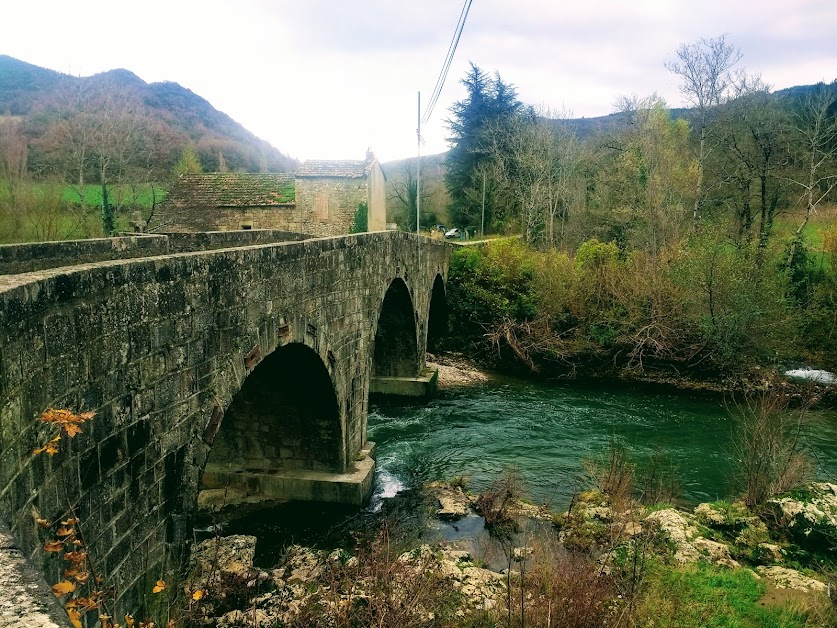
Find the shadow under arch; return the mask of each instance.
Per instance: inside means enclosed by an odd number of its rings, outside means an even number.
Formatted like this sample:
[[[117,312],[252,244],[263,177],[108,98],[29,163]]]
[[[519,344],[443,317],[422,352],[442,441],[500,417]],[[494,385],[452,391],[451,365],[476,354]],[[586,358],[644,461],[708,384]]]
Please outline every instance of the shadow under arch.
[[[411,296],[408,287],[401,278],[394,278],[388,287],[381,306],[374,341],[372,375],[380,377],[414,377],[418,374],[420,367],[416,327],[416,317]]]
[[[338,401],[329,373],[320,357],[313,349],[302,343],[291,343],[278,348],[260,362],[248,376],[226,410],[209,454],[202,481],[203,488],[212,488],[214,471],[227,473],[236,469],[248,472],[275,472],[299,469],[341,472],[342,433]]]
[[[444,281],[441,275],[437,274],[434,280],[428,312],[427,345],[428,350],[435,353],[441,349],[441,345],[449,330],[448,307]]]

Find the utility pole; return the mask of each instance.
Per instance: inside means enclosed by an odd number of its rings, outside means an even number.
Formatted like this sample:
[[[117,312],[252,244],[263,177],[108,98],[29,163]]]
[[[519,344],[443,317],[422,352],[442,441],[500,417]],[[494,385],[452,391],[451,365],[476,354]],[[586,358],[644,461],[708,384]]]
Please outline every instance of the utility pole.
[[[482,201],[482,207],[481,230],[481,238],[484,238],[484,230],[485,208],[486,182],[486,174],[483,168],[483,178]]]
[[[421,94],[419,90],[418,95],[417,135],[417,151],[418,155],[416,183],[416,210],[417,214],[416,219],[416,234],[420,236],[420,209],[421,187]]]

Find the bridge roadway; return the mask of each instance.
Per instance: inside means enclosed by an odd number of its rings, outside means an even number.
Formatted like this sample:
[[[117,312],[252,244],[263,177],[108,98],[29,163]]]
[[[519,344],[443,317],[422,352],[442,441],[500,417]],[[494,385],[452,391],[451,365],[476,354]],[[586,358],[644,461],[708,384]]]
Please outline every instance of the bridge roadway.
[[[96,569],[117,592],[116,613],[141,611],[156,579],[177,574],[187,553],[199,492],[212,504],[219,490],[242,501],[292,497],[360,503],[369,496],[374,465],[366,435],[368,394],[373,382],[408,381],[422,373],[428,339],[446,326],[445,284],[451,247],[445,243],[394,231],[271,243],[270,232],[209,234],[153,241],[139,238],[0,248],[0,273],[0,291],[0,531],[8,541],[0,549],[0,568],[28,558],[50,584],[60,580],[61,559],[42,550],[50,534],[37,526],[35,519],[60,520],[72,504]],[[97,413],[76,438],[60,440],[61,450],[53,457],[31,453],[52,434],[37,418],[49,407]],[[0,625],[14,625],[11,613],[25,604],[0,587]],[[275,234],[275,240],[289,240],[288,234]]]

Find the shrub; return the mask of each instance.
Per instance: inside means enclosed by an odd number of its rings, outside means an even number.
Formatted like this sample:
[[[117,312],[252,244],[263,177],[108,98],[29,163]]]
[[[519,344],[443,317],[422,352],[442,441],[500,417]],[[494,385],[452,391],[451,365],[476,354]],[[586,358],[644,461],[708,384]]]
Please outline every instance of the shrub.
[[[806,415],[806,406],[796,410],[790,409],[788,398],[776,393],[765,393],[748,396],[733,408],[733,415],[737,423],[737,434],[734,441],[734,457],[741,462],[736,478],[743,491],[743,498],[748,507],[753,508],[764,504],[769,498],[802,486],[811,478],[813,469],[804,447],[802,431]]]

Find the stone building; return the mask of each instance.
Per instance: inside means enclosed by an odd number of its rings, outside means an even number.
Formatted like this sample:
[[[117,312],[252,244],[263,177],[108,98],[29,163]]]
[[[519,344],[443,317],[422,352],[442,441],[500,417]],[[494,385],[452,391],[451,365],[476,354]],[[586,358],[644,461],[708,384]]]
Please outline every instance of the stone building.
[[[347,234],[351,231],[359,203],[366,202],[368,209],[368,231],[384,230],[386,213],[385,178],[379,163],[372,153],[367,153],[367,160],[307,160],[294,175],[279,173],[238,174],[234,173],[211,173],[182,175],[171,189],[167,198],[160,206],[151,223],[152,231],[218,231],[248,229],[271,229],[323,236]]]

